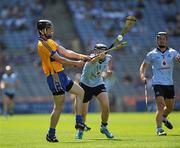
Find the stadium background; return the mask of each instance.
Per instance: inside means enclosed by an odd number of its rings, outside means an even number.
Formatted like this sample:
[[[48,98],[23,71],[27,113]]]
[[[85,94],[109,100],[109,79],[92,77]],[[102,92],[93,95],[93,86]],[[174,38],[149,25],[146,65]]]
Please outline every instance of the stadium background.
[[[68,49],[72,49],[78,52],[88,54],[96,43],[103,43],[110,45],[122,28],[126,16],[134,14],[137,18],[137,25],[124,37],[128,41],[128,45],[120,51],[112,53],[113,57],[113,67],[114,73],[111,79],[110,91],[110,101],[111,111],[144,111],[145,107],[144,94],[144,87],[139,78],[139,67],[146,53],[156,45],[155,40],[157,31],[168,31],[169,35],[169,46],[176,49],[180,48],[180,13],[178,8],[180,8],[180,1],[176,0],[95,0],[50,0],[46,1],[40,0],[10,0],[12,1],[1,0],[0,4],[0,79],[6,64],[12,64],[19,77],[21,83],[15,99],[15,113],[49,113],[52,108],[51,94],[46,83],[46,79],[42,72],[36,46],[37,40],[37,36],[36,23],[38,19],[51,19],[55,26],[55,31],[54,38],[61,44]],[[176,101],[175,110],[180,110],[180,66],[175,64],[174,78],[176,93]],[[149,111],[153,111],[155,108],[153,100],[153,93],[150,85],[148,88]],[[71,96],[67,95],[66,102],[64,108],[64,112],[72,112],[72,101]],[[81,69],[70,68],[66,68],[66,72],[70,74],[71,78],[75,79],[75,74],[81,72]],[[90,111],[98,111],[99,107],[94,99],[90,107]],[[1,90],[0,101],[0,112],[2,112],[2,92]],[[149,75],[152,73],[148,71]]]

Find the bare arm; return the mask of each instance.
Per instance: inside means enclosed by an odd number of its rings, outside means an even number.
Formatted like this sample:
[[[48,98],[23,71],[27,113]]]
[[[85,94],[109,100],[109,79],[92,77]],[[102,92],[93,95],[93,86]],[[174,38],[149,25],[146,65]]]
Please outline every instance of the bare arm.
[[[113,73],[112,68],[112,61],[111,59],[108,63],[107,68],[107,70],[102,72],[102,76],[103,78],[107,78],[112,76],[112,71]]]
[[[110,60],[108,64],[107,70],[106,74],[108,78],[109,77],[111,76],[113,71],[112,70],[112,60]]]
[[[81,67],[85,64],[84,63],[83,61],[77,61],[68,59],[61,56],[59,56],[59,55],[56,51],[52,51],[54,50],[50,47],[52,46],[50,46],[43,40],[41,40],[42,44],[48,49],[51,54],[54,54],[50,56],[52,57],[50,58],[52,58],[56,61],[62,64],[67,65],[72,65],[77,67]],[[63,51],[65,51],[65,47],[64,49],[61,45],[62,51],[58,48],[57,50],[61,53]]]
[[[56,53],[55,54],[51,56],[54,60],[62,64],[67,65],[72,65],[77,67],[81,67],[85,64],[84,63],[83,61],[76,61],[65,58],[60,56]]]
[[[58,51],[60,53],[65,57],[67,58],[81,60],[90,60],[90,57],[89,56],[77,53],[70,50],[68,50],[61,46],[59,46]]]
[[[178,54],[176,58],[176,59],[180,64],[180,54]]]
[[[145,84],[147,80],[145,76],[146,70],[148,68],[149,64],[147,64],[143,61],[140,67],[140,76],[141,80],[145,82]]]

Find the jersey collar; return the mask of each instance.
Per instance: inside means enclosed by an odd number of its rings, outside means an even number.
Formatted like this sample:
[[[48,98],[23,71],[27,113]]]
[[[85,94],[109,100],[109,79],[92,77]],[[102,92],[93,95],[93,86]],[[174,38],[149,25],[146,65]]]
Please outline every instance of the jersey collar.
[[[162,52],[158,47],[156,48],[159,52],[164,53],[168,50],[169,50],[169,47],[165,48],[167,49]]]

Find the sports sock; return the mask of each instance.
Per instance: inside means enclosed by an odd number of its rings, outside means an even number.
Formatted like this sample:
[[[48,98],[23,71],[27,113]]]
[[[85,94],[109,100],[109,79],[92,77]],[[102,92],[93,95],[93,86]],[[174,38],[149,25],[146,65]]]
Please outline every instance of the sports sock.
[[[83,123],[83,120],[82,115],[76,115],[76,123]]]
[[[156,131],[158,132],[162,130],[162,127],[157,127]]]
[[[167,121],[167,116],[165,115],[163,115],[163,120],[162,118],[163,121]]]
[[[55,131],[57,130],[53,128],[49,128],[48,133],[48,134],[50,137],[54,137],[55,135]]]
[[[168,116],[163,114],[163,117],[166,118],[168,118],[166,117]]]
[[[108,124],[109,123],[105,123],[101,122],[101,128],[102,126],[106,127]]]

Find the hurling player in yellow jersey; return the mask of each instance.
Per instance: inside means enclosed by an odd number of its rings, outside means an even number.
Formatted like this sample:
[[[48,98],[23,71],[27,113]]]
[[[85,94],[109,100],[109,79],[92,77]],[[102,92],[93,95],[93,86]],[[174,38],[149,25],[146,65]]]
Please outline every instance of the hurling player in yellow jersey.
[[[77,83],[73,81],[65,74],[63,70],[64,70],[63,66],[66,65],[72,65],[78,67],[80,67],[84,65],[83,59],[84,60],[90,60],[90,57],[88,56],[76,53],[70,50],[68,50],[61,46],[56,43],[52,38],[54,31],[52,22],[49,20],[39,20],[37,23],[37,28],[39,35],[38,48],[38,52],[42,62],[42,67],[45,74],[47,78],[47,82],[50,89],[53,95],[54,103],[54,108],[51,114],[50,123],[50,125],[47,136],[46,135],[46,140],[50,142],[58,142],[55,133],[56,126],[58,122],[65,98],[65,92],[69,92],[75,94],[76,96],[76,103],[77,101],[76,110],[76,123],[75,128],[77,129],[81,129],[83,130],[85,125],[84,125],[82,117],[82,104],[84,95],[84,91],[83,90]],[[75,60],[69,60],[71,59],[77,59]]]

